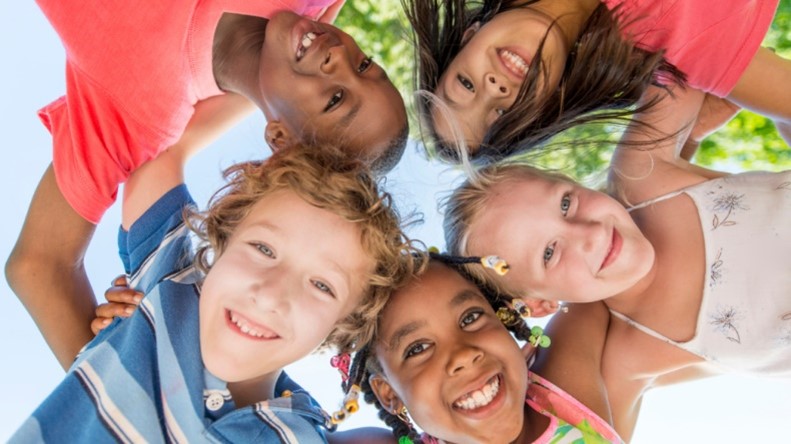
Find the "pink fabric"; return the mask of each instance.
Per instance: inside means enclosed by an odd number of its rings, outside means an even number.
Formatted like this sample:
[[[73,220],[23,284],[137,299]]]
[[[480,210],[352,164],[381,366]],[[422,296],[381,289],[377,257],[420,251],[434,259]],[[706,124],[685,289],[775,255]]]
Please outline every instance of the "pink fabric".
[[[211,51],[214,31],[223,11],[266,17],[279,10],[289,10],[314,18],[336,0],[194,0],[176,5],[166,1],[144,2],[111,0],[99,1],[38,0],[38,4],[62,40],[66,51],[66,95],[39,110],[39,117],[53,135],[53,163],[58,186],[70,205],[87,220],[96,224],[115,199],[118,186],[136,168],[178,140],[191,116],[196,102],[221,93],[212,76]]]
[[[641,47],[653,51],[665,49],[665,58],[686,74],[690,86],[724,98],[729,94],[756,53],[773,19],[779,0],[718,0],[713,2],[706,0],[602,0],[609,9],[621,4],[620,21],[625,24],[625,37],[632,39]]]
[[[573,426],[578,427],[585,421],[595,432],[601,438],[610,443],[619,443],[623,442],[611,425],[576,399],[555,385],[535,373],[529,372],[528,378],[529,382],[526,398],[526,402],[535,410],[550,418],[550,423],[545,432],[532,444],[543,444],[551,442],[565,442],[558,437],[559,419]]]

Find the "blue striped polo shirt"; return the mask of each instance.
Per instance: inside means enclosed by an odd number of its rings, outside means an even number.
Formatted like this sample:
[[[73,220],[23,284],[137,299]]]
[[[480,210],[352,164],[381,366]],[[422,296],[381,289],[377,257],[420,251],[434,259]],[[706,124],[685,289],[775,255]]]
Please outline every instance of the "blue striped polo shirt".
[[[146,293],[139,309],[128,319],[118,318],[82,350],[63,381],[11,438],[11,443],[34,442],[180,442],[184,443],[205,442],[324,443],[327,415],[309,395],[283,373],[277,382],[276,392],[292,391],[290,396],[263,401],[254,405],[237,409],[224,382],[210,374],[202,364],[199,341],[198,286],[201,276],[192,266],[191,234],[183,222],[182,210],[193,202],[185,186],[181,184],[163,196],[127,232],[121,230],[119,236],[120,253],[130,278],[130,285]]]

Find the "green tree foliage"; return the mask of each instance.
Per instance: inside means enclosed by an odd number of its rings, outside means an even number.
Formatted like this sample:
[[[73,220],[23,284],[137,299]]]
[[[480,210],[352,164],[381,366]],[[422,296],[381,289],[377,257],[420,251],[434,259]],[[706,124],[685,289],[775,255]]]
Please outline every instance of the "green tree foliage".
[[[369,54],[386,69],[391,79],[405,97],[408,104],[412,102],[414,59],[410,34],[399,0],[348,0],[335,24],[356,38],[362,49]],[[772,121],[748,111],[742,111],[727,125],[702,142],[694,161],[699,164],[717,169],[736,171],[756,169],[776,170],[791,169],[791,151],[775,130]],[[610,159],[612,148],[620,135],[621,128],[616,125],[598,125],[575,128],[558,136],[549,143],[549,147],[538,154],[525,155],[530,161],[545,167],[561,170],[572,176],[589,184],[594,184],[601,179]],[[791,1],[780,1],[775,20],[765,40],[764,45],[775,49],[779,54],[791,60]]]

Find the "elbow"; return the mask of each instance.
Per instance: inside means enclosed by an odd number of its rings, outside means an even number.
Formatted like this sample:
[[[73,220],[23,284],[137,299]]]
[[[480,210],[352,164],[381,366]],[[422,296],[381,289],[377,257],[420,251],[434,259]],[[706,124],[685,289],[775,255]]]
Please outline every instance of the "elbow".
[[[5,277],[9,286],[18,297],[25,292],[23,289],[28,285],[27,284],[36,273],[36,261],[34,257],[15,248],[6,261],[5,266]]]

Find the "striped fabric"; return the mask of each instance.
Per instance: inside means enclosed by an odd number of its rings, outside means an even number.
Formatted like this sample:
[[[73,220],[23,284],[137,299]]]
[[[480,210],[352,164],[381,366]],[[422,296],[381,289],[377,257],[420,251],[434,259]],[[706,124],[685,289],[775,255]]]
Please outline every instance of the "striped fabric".
[[[81,352],[64,380],[13,436],[10,442],[105,442],[152,443],[169,442],[184,443],[207,442],[323,443],[326,415],[312,398],[284,374],[278,379],[277,394],[290,389],[292,396],[264,401],[253,406],[236,409],[224,382],[211,375],[202,365],[199,341],[197,284],[200,276],[190,265],[191,239],[182,219],[182,209],[193,202],[183,184],[173,189],[152,206],[127,232],[120,231],[119,245],[132,285],[147,294],[134,316],[124,320],[117,319]]]

